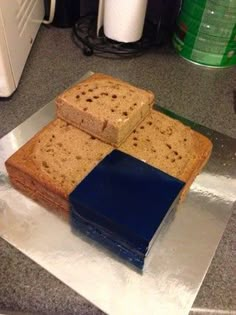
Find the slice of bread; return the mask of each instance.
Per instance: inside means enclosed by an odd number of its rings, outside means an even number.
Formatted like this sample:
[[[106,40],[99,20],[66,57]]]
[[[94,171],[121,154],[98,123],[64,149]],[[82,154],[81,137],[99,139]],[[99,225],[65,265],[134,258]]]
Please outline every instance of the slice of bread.
[[[107,75],[97,73],[87,79],[67,90],[57,97],[56,101],[57,111],[57,116],[78,128],[104,141],[117,147],[127,138],[134,129],[149,113],[154,101],[154,97],[153,93],[133,86],[123,81],[119,80]]]
[[[56,119],[44,128],[14,154],[6,161],[6,167],[11,181],[14,186],[34,199],[50,207],[62,210],[68,210],[69,207],[67,199],[69,194],[74,188],[96,165],[105,156],[112,150],[112,147],[104,143],[74,127],[62,120]]]
[[[212,144],[209,139],[181,123],[177,120],[171,118],[159,112],[152,110],[150,115],[139,125],[122,145],[119,149],[152,165],[173,176],[185,182],[186,184],[181,197],[182,199],[196,176],[198,175],[210,156],[212,148]]]

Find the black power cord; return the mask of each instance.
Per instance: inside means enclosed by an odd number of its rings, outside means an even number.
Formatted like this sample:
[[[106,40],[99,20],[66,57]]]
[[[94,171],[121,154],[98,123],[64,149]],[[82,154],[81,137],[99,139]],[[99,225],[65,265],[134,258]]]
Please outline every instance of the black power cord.
[[[123,43],[119,42],[109,39],[104,35],[103,28],[99,31],[99,36],[96,35],[97,29],[97,16],[92,15],[88,15],[80,18],[75,24],[73,28],[73,37],[75,42],[77,46],[83,50],[84,55],[89,56],[93,54],[106,57],[127,57],[136,56],[141,54],[145,51],[151,47],[160,45],[162,41],[160,36],[158,36],[159,32],[159,25],[153,23],[147,20],[145,22],[143,34],[142,38],[138,41],[133,43]]]

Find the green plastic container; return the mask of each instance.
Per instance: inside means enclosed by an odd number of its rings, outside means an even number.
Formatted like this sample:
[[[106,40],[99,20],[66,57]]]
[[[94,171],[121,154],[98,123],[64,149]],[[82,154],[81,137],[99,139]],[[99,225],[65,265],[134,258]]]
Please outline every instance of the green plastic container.
[[[236,65],[236,0],[183,0],[181,11],[177,21],[177,29],[173,37],[173,43],[177,52],[184,58],[199,64],[215,67],[226,67]]]

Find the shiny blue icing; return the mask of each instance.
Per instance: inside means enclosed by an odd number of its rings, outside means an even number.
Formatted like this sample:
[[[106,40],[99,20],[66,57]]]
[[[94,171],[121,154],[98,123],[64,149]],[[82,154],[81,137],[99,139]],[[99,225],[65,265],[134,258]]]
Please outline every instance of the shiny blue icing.
[[[128,247],[124,243],[120,243],[119,239],[113,239],[113,235],[107,231],[105,231],[97,226],[95,226],[89,222],[83,219],[72,212],[71,215],[71,224],[74,229],[84,234],[88,237],[102,245],[116,255],[139,269],[143,268],[145,256]]]
[[[129,250],[134,251],[140,255],[145,256],[151,240],[166,214],[178,197],[180,192],[184,185],[183,182],[137,159],[118,150],[113,150],[110,154],[105,157],[70,194],[69,199],[71,206],[71,212],[90,223],[90,226],[99,227],[101,234],[103,230],[109,231],[109,238],[126,245]]]

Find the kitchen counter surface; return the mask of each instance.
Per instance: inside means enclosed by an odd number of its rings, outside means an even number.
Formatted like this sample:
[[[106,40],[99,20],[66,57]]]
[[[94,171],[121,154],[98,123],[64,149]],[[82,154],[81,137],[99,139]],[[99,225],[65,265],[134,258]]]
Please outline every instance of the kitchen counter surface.
[[[167,47],[151,50],[142,56],[136,58],[117,60],[105,59],[93,56],[85,57],[72,41],[71,30],[51,27],[42,27],[38,35],[24,71],[19,87],[12,97],[8,99],[0,99],[0,137],[10,131],[51,100],[60,92],[72,84],[89,70],[111,74],[140,86],[154,91],[159,104],[170,109],[183,116],[232,137],[236,138],[236,68],[224,69],[207,69],[187,62],[176,55],[171,47]],[[12,314],[22,312],[48,314],[103,314],[98,309],[6,242],[0,238],[0,310],[8,310],[8,314]],[[192,308],[191,315],[208,314],[236,314],[236,206],[233,212],[207,274]]]

